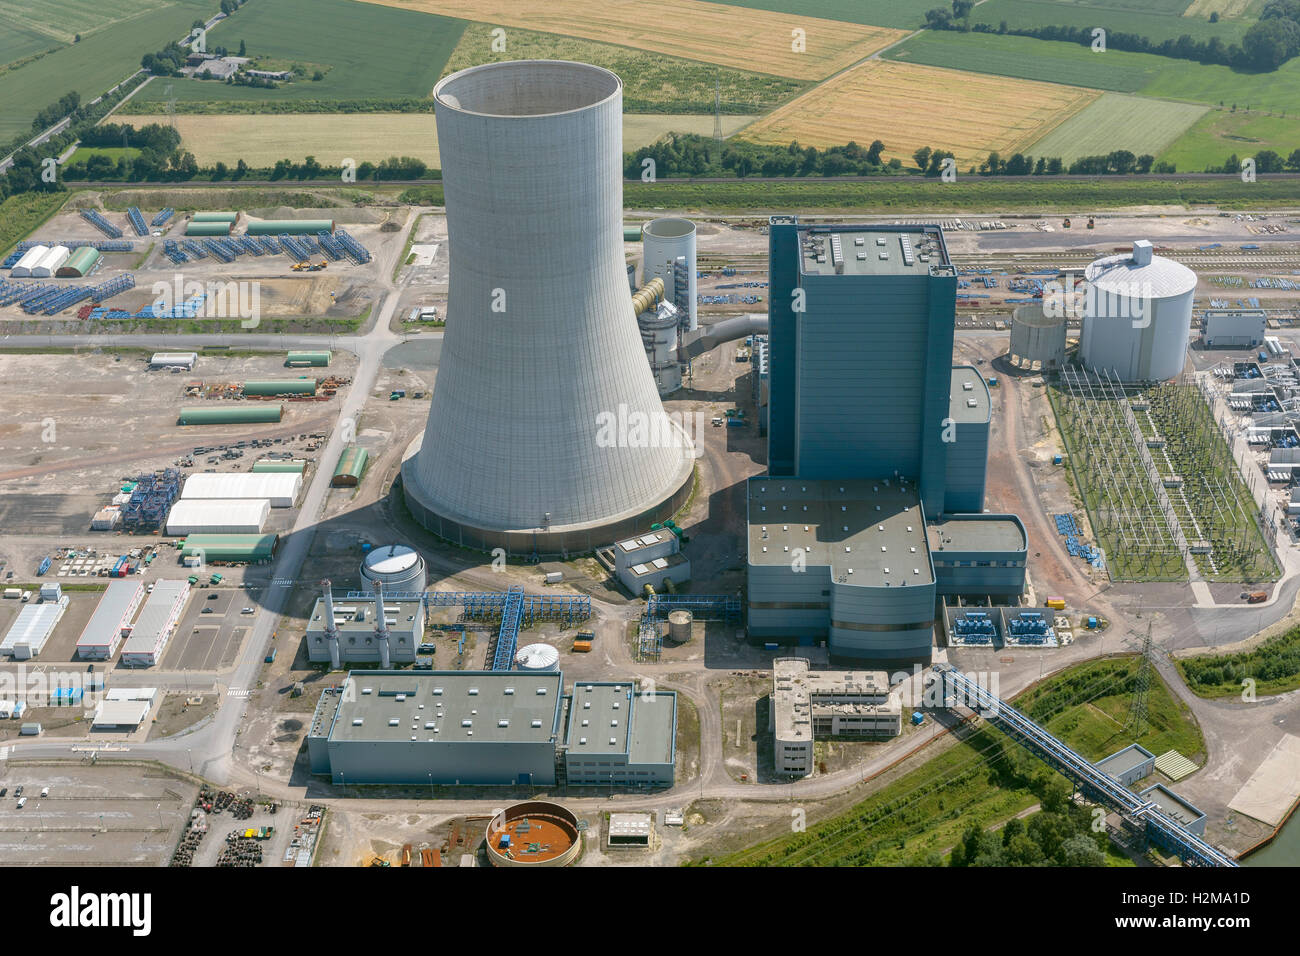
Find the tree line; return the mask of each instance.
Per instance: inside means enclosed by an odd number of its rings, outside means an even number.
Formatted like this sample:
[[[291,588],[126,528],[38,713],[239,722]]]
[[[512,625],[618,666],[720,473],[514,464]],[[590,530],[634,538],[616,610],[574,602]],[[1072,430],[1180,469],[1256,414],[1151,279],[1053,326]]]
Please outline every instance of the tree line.
[[[1239,43],[1226,43],[1219,36],[1197,41],[1189,34],[1157,41],[1141,34],[1106,29],[1105,48],[1153,54],[1211,64],[1225,65],[1239,70],[1271,72],[1300,52],[1300,0],[1269,0],[1262,10],[1259,18],[1245,33]],[[1067,25],[1011,26],[1005,18],[996,25],[984,22],[970,23],[973,0],[953,0],[951,10],[940,7],[925,12],[925,26],[930,29],[1020,36],[1092,46],[1094,28]],[[1209,19],[1218,23],[1217,13]]]

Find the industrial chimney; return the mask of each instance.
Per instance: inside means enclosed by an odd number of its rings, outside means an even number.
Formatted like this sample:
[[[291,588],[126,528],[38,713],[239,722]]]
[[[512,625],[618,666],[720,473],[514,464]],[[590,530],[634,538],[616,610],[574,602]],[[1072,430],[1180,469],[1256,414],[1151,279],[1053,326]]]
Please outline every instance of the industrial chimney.
[[[586,64],[556,61],[509,61],[474,67],[443,78],[434,91],[450,250],[449,318],[426,430],[408,450],[401,475],[408,508],[426,528],[463,546],[552,554],[585,551],[672,515],[689,494],[694,463],[689,437],[666,418],[647,362],[630,300],[622,239],[622,80],[608,70]]]
[[[390,643],[390,635],[386,621],[382,582],[374,579],[373,584],[377,614],[375,628],[375,639],[378,645],[380,669],[387,669],[391,666]]]
[[[323,579],[320,583],[323,590],[325,625],[325,638],[329,649],[331,670],[337,670],[341,667],[339,637],[336,623],[332,592],[332,585],[330,579]]]

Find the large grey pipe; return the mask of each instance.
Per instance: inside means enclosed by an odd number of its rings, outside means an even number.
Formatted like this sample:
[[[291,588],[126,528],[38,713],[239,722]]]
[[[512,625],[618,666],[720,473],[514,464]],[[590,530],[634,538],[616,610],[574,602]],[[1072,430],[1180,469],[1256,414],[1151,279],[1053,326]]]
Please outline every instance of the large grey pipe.
[[[332,594],[332,585],[330,579],[323,579],[321,583],[325,606],[325,634],[330,656],[331,670],[337,670],[341,667],[339,640]]]
[[[702,329],[691,337],[690,333],[680,348],[685,359],[693,359],[723,343],[745,338],[750,335],[767,334],[769,329],[768,316],[759,314],[751,314],[726,319]]]
[[[390,634],[386,622],[382,582],[376,579],[373,583],[377,613],[375,636],[379,646],[380,664],[381,669],[388,669],[391,665],[390,642]]]

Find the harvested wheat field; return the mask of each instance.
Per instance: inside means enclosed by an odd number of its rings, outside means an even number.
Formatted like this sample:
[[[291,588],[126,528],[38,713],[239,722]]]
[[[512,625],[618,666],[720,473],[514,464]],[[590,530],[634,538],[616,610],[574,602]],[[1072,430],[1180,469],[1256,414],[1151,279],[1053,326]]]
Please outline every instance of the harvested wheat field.
[[[440,163],[434,115],[430,113],[408,114],[311,114],[259,114],[175,115],[175,125],[182,138],[182,147],[192,152],[200,165],[210,165],[219,161],[233,167],[241,158],[253,168],[269,168],[282,158],[299,162],[309,155],[325,166],[337,166],[345,158],[376,163],[390,157],[403,156],[417,157],[436,169]],[[713,115],[679,114],[624,114],[623,121],[624,150],[629,151],[651,144],[669,132],[709,135],[713,129]],[[153,123],[167,124],[171,118],[164,115],[127,115],[121,121],[139,127]],[[722,116],[723,135],[730,135],[754,116]]]
[[[952,151],[962,172],[986,159],[991,150],[1007,155],[1024,149],[1098,97],[1100,91],[884,60],[871,60],[799,97],[738,133],[739,138],[759,143],[785,145],[795,139],[803,146],[825,147],[855,141],[865,146],[877,138],[886,143],[885,158],[899,157],[907,166],[914,151],[923,146]]]
[[[907,31],[689,0],[475,0],[470,14],[475,20],[505,27],[508,54],[510,27],[577,37],[790,78],[812,80],[824,78],[907,36]],[[452,17],[467,16],[465,0],[364,0],[372,3]],[[804,51],[794,51],[794,30],[803,30]]]

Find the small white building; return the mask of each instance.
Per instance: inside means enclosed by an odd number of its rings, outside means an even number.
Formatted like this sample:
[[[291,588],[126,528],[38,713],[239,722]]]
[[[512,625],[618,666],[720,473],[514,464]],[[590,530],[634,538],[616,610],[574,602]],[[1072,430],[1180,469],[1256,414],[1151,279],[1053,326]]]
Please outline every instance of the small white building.
[[[11,270],[11,277],[16,278],[32,276],[32,269],[49,251],[50,247],[39,244],[30,248],[27,252],[23,254]]]
[[[32,265],[30,275],[34,278],[48,278],[53,276],[59,267],[63,265],[70,256],[70,251],[66,246],[56,245],[47,250],[43,256]]]
[[[1207,310],[1202,314],[1201,329],[1203,345],[1208,349],[1255,348],[1265,343],[1267,319],[1266,313],[1260,309],[1245,310]]]
[[[676,534],[666,528],[616,542],[613,549],[616,576],[633,595],[640,596],[647,584],[662,594],[669,579],[676,585],[690,580],[690,562],[680,551],[680,542]]]
[[[43,600],[38,604],[29,604],[22,608],[0,644],[0,654],[11,654],[15,660],[27,660],[39,655],[67,608],[70,600],[61,595],[53,600]]]
[[[248,499],[266,499],[272,508],[285,508],[293,506],[301,493],[302,477],[300,473],[249,473],[200,473],[190,475],[185,481],[181,496],[182,500],[208,499],[213,500]]]
[[[242,499],[230,500],[208,499],[182,499],[172,506],[166,522],[166,534],[172,536],[184,536],[194,533],[252,534],[261,533],[270,517],[270,502],[266,499]]]
[[[118,730],[135,729],[146,719],[151,707],[150,703],[145,701],[112,701],[104,700],[97,705],[92,720],[92,729],[114,729]]]
[[[152,354],[150,362],[150,368],[182,368],[186,370],[192,370],[197,362],[197,352],[161,352]]]
[[[77,656],[83,660],[108,660],[114,655],[145,594],[145,588],[142,582],[119,579],[110,583],[77,642]]]
[[[154,583],[154,589],[146,601],[140,616],[123,648],[121,662],[123,666],[141,667],[154,666],[158,663],[165,647],[180,618],[190,591],[190,584],[185,580],[178,581],[159,580]]]

